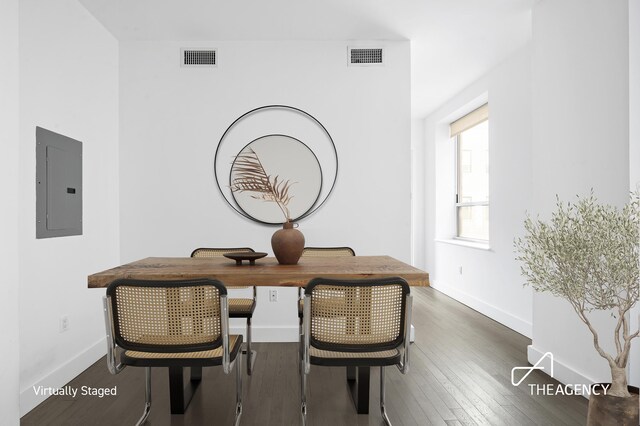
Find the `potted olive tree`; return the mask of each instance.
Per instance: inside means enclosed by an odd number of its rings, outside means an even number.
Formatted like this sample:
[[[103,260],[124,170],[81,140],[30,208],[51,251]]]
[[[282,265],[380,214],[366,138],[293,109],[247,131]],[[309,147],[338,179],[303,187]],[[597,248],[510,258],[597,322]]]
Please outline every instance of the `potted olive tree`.
[[[565,299],[569,302],[581,321],[587,326],[593,337],[593,343],[598,354],[605,359],[611,369],[611,384],[605,395],[598,397],[592,394],[589,403],[588,424],[638,425],[638,399],[637,388],[629,388],[627,382],[627,368],[632,339],[638,336],[638,330],[630,330],[629,312],[639,299],[640,262],[640,192],[631,193],[630,202],[621,209],[608,205],[599,204],[593,194],[588,197],[580,198],[574,203],[563,203],[558,199],[556,208],[548,222],[528,217],[525,221],[525,236],[515,240],[516,257],[521,263],[521,271],[527,282],[537,292],[547,292]],[[608,311],[614,319],[614,327],[605,338],[613,338],[615,353],[608,353],[601,344],[601,337],[589,317],[594,310]]]

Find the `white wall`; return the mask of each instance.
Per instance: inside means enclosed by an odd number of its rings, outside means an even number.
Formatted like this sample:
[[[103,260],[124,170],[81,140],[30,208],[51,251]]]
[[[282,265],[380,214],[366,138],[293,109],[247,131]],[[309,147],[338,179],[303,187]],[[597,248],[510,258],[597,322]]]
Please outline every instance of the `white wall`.
[[[426,232],[428,220],[426,218],[425,203],[425,199],[429,198],[425,193],[425,187],[426,177],[428,171],[424,164],[425,152],[425,120],[418,118],[412,118],[411,143],[411,171],[412,179],[411,186],[412,231],[411,252],[411,261],[413,265],[424,270],[427,264],[425,244],[426,240],[424,236]]]
[[[629,78],[629,157],[630,191],[640,190],[640,78]],[[640,0],[629,0],[629,76],[640,76]],[[632,346],[630,361],[630,384],[640,387],[640,338],[636,338]],[[631,321],[632,329],[637,330],[640,323],[640,303],[631,311]]]
[[[250,246],[259,251],[271,252],[270,239],[276,228],[253,223],[232,211],[220,194],[213,178],[213,158],[220,137],[229,124],[243,113],[262,105],[281,104],[294,106],[310,113],[324,125],[333,137],[340,162],[337,182],[333,194],[321,209],[299,224],[309,246],[349,245],[360,255],[388,254],[407,262],[410,258],[410,149],[411,142],[409,42],[385,42],[386,65],[381,67],[346,67],[347,42],[213,42],[201,43],[149,42],[122,42],[120,46],[120,134],[121,254],[124,262],[151,256],[188,256],[194,248],[204,246]],[[279,303],[269,303],[265,289],[259,289],[259,302],[254,319],[255,340],[297,340],[297,322],[294,289],[280,289]],[[179,67],[179,48],[200,46],[218,48],[220,61],[216,69],[189,69]]]
[[[19,424],[19,335],[18,322],[19,318],[18,297],[19,270],[18,265],[18,198],[19,190],[16,184],[18,180],[18,168],[19,136],[18,113],[19,98],[18,35],[19,9],[18,0],[3,0],[0,5],[0,85],[0,144],[2,151],[0,158],[0,168],[2,172],[0,182],[0,191],[3,195],[3,205],[0,209],[0,221],[4,224],[0,229],[0,269],[3,275],[2,285],[3,289],[0,299],[0,324],[2,324],[2,361],[0,365],[0,409],[3,424],[10,425]]]
[[[622,206],[628,198],[629,180],[629,35],[628,2],[601,0],[585,2],[578,0],[555,1],[547,0],[533,3],[533,191],[532,204],[544,219],[554,207],[556,193],[564,200],[574,200],[576,195],[587,195],[592,187],[600,201]],[[556,362],[555,377],[561,381],[575,383],[610,380],[608,365],[594,350],[590,333],[566,301],[543,294],[533,294],[533,342],[529,352],[530,362],[537,362],[540,353],[553,352]],[[596,324],[603,331],[602,340],[607,348],[612,348],[611,334],[613,321],[607,314],[598,315]]]
[[[531,332],[531,290],[522,286],[523,281],[513,254],[513,238],[522,233],[522,224],[526,210],[530,208],[531,178],[530,152],[531,148],[531,79],[530,48],[526,46],[446,103],[426,119],[424,151],[418,153],[425,159],[424,188],[420,193],[424,194],[426,252],[420,253],[415,257],[424,261],[426,270],[430,272],[432,286],[517,331],[528,336]],[[489,100],[490,226],[490,251],[450,243],[455,232],[454,187],[454,147],[449,137],[449,123]]]
[[[20,2],[20,150],[19,154],[20,222],[20,370],[21,414],[26,413],[43,399],[33,394],[32,385],[62,386],[104,354],[104,329],[101,305],[101,291],[87,289],[87,275],[113,266],[119,262],[118,230],[118,43],[76,0],[64,0],[53,2],[26,0]],[[35,240],[35,129],[36,125],[83,141],[83,236],[78,236]],[[59,318],[68,315],[70,327],[66,333],[59,333]]]

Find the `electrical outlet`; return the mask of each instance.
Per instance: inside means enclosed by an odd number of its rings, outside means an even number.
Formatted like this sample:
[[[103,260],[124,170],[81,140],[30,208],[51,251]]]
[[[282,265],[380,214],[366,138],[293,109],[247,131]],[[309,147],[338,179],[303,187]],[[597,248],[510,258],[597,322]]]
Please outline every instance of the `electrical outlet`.
[[[68,331],[69,327],[69,319],[67,315],[60,317],[59,326],[59,331],[60,333]]]
[[[269,292],[269,301],[272,302],[277,302],[278,300],[278,290],[276,289],[271,289]]]

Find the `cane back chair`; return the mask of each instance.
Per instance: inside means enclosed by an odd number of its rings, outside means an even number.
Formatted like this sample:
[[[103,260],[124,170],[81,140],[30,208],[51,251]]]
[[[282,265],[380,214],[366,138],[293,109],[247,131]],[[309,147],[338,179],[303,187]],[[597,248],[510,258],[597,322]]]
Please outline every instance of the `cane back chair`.
[[[350,280],[339,280],[315,278],[306,285],[305,292],[301,383],[301,408],[303,425],[306,424],[307,402],[306,396],[307,378],[311,365],[328,366],[361,367],[380,366],[380,406],[382,417],[386,425],[391,425],[385,409],[385,366],[396,365],[404,375],[409,370],[409,336],[411,320],[412,300],[407,282],[399,277],[385,278]]]
[[[225,373],[229,373],[235,364],[236,374],[236,401],[235,424],[239,424],[242,408],[241,335],[228,335],[228,305],[226,288],[220,281],[207,279],[191,280],[157,281],[118,279],[110,284],[103,300],[107,341],[107,362],[110,373],[117,374],[127,366],[145,367],[145,404],[143,415],[135,425],[142,425],[147,419],[151,409],[151,367],[180,367],[191,367],[199,372],[196,381],[200,380],[202,367],[222,365]],[[182,384],[182,373],[179,380]]]
[[[246,352],[247,358],[247,374],[251,376],[255,360],[256,352],[252,350],[251,346],[252,342],[251,331],[251,326],[252,318],[256,305],[256,287],[252,286],[253,297],[231,297],[228,299],[229,307],[229,318],[246,318],[246,326],[247,348]],[[206,258],[221,257],[226,253],[256,252],[252,248],[244,247],[245,248],[197,248],[191,253],[191,257],[198,258]],[[233,286],[228,288],[229,292],[235,289],[243,289],[248,287]]]
[[[355,251],[349,247],[305,247],[303,250],[302,257],[332,257],[355,256]],[[298,313],[300,328],[301,332],[303,313],[303,304],[304,299],[302,293],[303,289],[299,287]]]

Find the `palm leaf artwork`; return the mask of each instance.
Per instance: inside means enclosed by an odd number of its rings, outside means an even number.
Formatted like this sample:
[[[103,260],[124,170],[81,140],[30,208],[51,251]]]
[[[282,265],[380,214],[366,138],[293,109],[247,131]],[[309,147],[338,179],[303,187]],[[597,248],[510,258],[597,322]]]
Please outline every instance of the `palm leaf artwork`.
[[[273,176],[269,175],[264,168],[257,154],[253,149],[249,149],[238,154],[232,166],[235,176],[231,184],[231,192],[251,192],[256,193],[250,197],[267,202],[275,202],[284,215],[286,221],[291,221],[288,205],[293,197],[289,192],[292,185],[296,183],[289,180],[281,179],[279,175]]]

